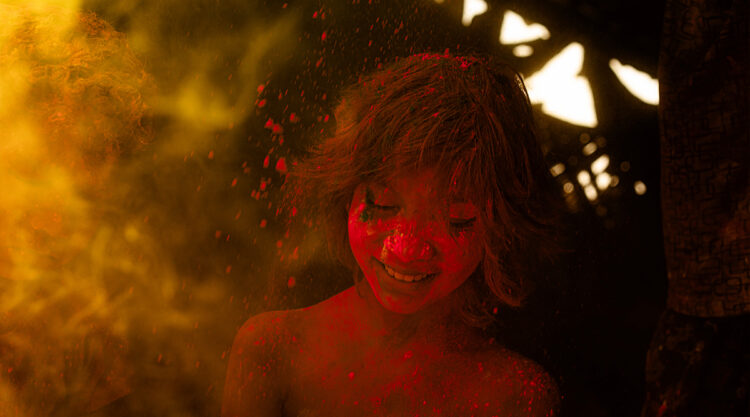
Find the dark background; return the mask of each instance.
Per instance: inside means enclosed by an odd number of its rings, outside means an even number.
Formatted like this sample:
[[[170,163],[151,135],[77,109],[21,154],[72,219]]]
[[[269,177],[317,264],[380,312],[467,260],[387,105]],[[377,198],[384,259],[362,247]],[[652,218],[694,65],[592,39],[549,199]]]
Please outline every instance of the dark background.
[[[579,42],[586,48],[582,73],[591,82],[599,126],[583,129],[537,112],[540,135],[550,165],[563,161],[568,169],[559,179],[576,183],[574,174],[605,152],[611,157],[608,172],[619,177],[619,185],[602,193],[597,201],[589,203],[579,186],[568,198],[569,250],[522,310],[500,312],[496,337],[546,366],[558,380],[564,397],[564,414],[582,416],[630,416],[638,414],[643,395],[643,368],[649,340],[664,301],[666,288],[659,204],[659,161],[657,109],[638,100],[621,85],[607,65],[612,57],[655,76],[663,5],[662,1],[487,0],[490,9],[465,28],[461,23],[462,1],[404,0],[238,1],[86,1],[82,7],[94,11],[125,33],[160,87],[162,100],[155,123],[162,134],[141,162],[148,165],[130,180],[136,198],[132,211],[149,213],[154,233],[160,235],[164,261],[172,263],[181,279],[185,305],[193,305],[207,282],[222,282],[227,291],[220,303],[206,309],[191,328],[177,332],[179,342],[162,346],[163,352],[194,349],[205,364],[201,367],[159,363],[160,374],[141,375],[134,392],[108,409],[145,412],[146,404],[161,403],[149,409],[153,415],[168,415],[167,409],[195,415],[217,414],[227,355],[234,333],[246,318],[264,310],[305,306],[324,299],[351,284],[347,273],[319,256],[321,236],[316,230],[288,229],[286,218],[276,212],[282,201],[283,170],[274,169],[281,158],[288,164],[304,156],[305,149],[334,130],[333,110],[340,89],[356,81],[357,76],[397,57],[427,51],[460,53],[481,52],[501,56],[526,75],[532,74],[570,42]],[[194,80],[202,80],[207,114],[216,96],[233,112],[229,122],[205,123],[197,131],[168,108]],[[534,55],[518,59],[498,39],[504,11],[509,9],[550,29],[551,39],[533,41]],[[165,383],[180,388],[165,394],[174,398],[158,401],[154,392]],[[594,155],[582,155],[582,146],[589,140],[600,145]],[[648,192],[638,196],[633,190],[634,181],[644,181]],[[150,336],[135,334],[133,338],[143,342]],[[137,359],[152,362],[150,352]]]

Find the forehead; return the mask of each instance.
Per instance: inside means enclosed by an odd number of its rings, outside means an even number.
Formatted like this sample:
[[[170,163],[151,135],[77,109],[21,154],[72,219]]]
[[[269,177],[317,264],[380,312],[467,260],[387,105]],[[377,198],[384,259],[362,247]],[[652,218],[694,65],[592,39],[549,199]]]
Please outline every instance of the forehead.
[[[400,170],[378,181],[387,190],[404,195],[411,195],[426,198],[434,198],[441,201],[454,202],[473,202],[472,195],[477,196],[474,192],[467,187],[465,181],[459,181],[456,175],[450,175],[449,170],[442,170],[432,167],[416,170]]]

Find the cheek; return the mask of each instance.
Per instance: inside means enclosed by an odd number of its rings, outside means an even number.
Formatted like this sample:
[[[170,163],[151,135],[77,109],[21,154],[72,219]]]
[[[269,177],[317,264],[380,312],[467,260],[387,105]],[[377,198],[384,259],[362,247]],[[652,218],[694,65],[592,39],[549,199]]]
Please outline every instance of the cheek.
[[[354,203],[350,209],[348,220],[348,237],[353,250],[359,247],[368,234],[368,225],[367,221],[363,221],[362,217],[365,212],[365,207],[364,203]]]
[[[350,209],[348,219],[348,233],[349,241],[353,251],[370,249],[377,244],[380,229],[382,229],[382,222],[378,220],[374,220],[372,210],[367,208],[364,202],[359,203],[354,203]]]
[[[443,270],[457,273],[472,272],[477,266],[483,257],[484,252],[480,234],[476,232],[462,232],[454,236],[445,237],[435,241],[439,249],[443,255]]]

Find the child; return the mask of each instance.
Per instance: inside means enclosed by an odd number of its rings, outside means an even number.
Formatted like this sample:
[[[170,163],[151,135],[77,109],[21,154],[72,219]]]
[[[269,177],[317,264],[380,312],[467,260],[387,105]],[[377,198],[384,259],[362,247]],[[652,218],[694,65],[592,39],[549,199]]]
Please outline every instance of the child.
[[[337,134],[322,143],[310,159],[296,167],[290,178],[322,217],[331,250],[355,273],[355,286],[317,305],[299,310],[264,313],[250,319],[239,331],[232,350],[224,394],[223,416],[402,416],[406,415],[481,416],[550,416],[558,414],[559,398],[555,382],[538,364],[498,344],[480,330],[492,321],[499,304],[518,306],[528,290],[529,269],[550,253],[554,200],[549,177],[534,132],[531,109],[519,74],[489,59],[423,53],[402,59],[371,75],[346,92],[336,112]]]

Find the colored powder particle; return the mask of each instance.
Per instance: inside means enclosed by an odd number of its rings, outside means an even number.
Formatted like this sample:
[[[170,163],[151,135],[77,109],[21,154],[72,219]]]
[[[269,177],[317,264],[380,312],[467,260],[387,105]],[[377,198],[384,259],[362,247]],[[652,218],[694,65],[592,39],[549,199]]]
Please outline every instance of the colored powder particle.
[[[270,129],[273,127],[274,123],[272,118],[269,118],[265,123],[263,128]]]
[[[258,102],[257,107],[262,108],[266,105],[266,99],[263,99]]]
[[[293,288],[296,284],[296,282],[295,277],[291,276],[290,276],[287,283],[288,288]]]
[[[285,158],[281,157],[277,162],[275,167],[276,171],[283,174],[287,172],[287,166],[285,160]]]
[[[263,168],[268,168],[268,167],[270,163],[270,155],[267,155],[264,160],[263,163]]]
[[[267,220],[266,219],[262,219],[259,226],[261,227],[259,228],[265,228],[267,224]]]

